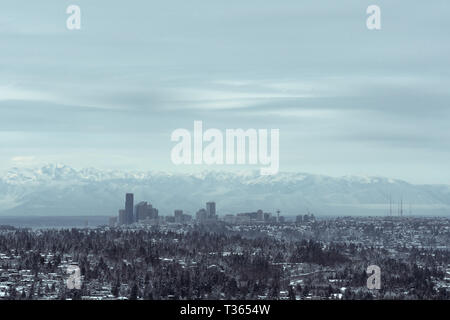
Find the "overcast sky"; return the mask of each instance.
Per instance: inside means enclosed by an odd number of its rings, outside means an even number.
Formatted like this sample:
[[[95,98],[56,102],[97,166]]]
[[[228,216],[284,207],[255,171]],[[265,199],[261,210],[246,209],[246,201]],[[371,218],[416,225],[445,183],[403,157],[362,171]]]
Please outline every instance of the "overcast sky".
[[[0,8],[0,169],[54,162],[83,167],[178,171],[200,170],[208,167],[175,167],[170,161],[171,132],[178,128],[192,129],[194,120],[202,120],[205,128],[280,128],[280,170],[316,173],[335,176],[361,174],[400,178],[415,183],[450,183],[450,40],[450,3],[446,0],[420,1],[348,0],[286,1],[211,0],[193,1],[142,1],[60,0],[48,1],[1,0]],[[371,3],[381,6],[382,30],[370,32],[366,27],[366,9]],[[69,31],[66,27],[66,9],[72,3],[81,7],[81,30]]]

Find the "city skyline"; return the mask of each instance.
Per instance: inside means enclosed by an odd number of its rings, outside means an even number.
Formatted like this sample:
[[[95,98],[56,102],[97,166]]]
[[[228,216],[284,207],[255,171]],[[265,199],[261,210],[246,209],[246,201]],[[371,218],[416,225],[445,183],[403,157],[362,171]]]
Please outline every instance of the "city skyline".
[[[280,215],[281,211],[277,209],[273,212],[265,212],[260,209],[251,212],[217,213],[216,208],[216,202],[212,201],[206,202],[206,206],[200,209],[196,212],[195,216],[184,213],[183,209],[174,209],[173,214],[159,215],[158,210],[146,201],[141,201],[133,206],[134,194],[130,193],[126,193],[125,198],[125,207],[133,208],[133,210],[119,209],[119,214],[115,217],[109,217],[109,226],[114,227],[137,224],[148,224],[157,226],[161,224],[170,223],[184,224],[185,223],[208,223],[206,224],[216,223],[220,221],[228,223],[287,223],[304,223],[317,221],[315,215],[308,210],[303,214],[288,215],[287,217]],[[409,215],[403,208],[403,198],[399,202],[397,208],[393,210],[394,205],[390,198],[389,210],[385,217],[392,218],[412,218],[411,211],[411,203],[409,209]]]
[[[137,204],[141,201],[151,201],[152,208],[158,208],[162,215],[172,214],[174,210],[180,209],[185,213],[194,216],[200,204],[213,200],[220,204],[220,213],[225,214],[263,209],[274,213],[278,208],[284,214],[292,216],[309,211],[321,216],[356,215],[392,215],[403,201],[404,213],[422,216],[448,216],[450,209],[448,199],[449,185],[415,185],[402,180],[379,177],[356,176],[334,177],[301,173],[290,173],[282,172],[273,176],[261,176],[257,170],[250,172],[244,171],[233,173],[225,171],[209,171],[193,174],[186,173],[111,171],[86,168],[79,170],[66,166],[53,165],[34,169],[17,168],[0,177],[0,215],[5,216],[20,215],[39,216],[58,215],[87,216],[110,215],[120,209],[126,209],[122,201],[124,193],[134,193],[137,200],[133,204]]]

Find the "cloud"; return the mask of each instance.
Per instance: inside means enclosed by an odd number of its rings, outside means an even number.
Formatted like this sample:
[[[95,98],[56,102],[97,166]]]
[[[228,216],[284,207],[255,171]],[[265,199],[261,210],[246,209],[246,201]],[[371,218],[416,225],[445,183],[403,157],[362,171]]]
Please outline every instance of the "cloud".
[[[34,156],[16,156],[11,158],[11,163],[12,161],[13,166],[28,166],[36,164],[36,157]]]
[[[9,101],[13,100],[20,101],[50,101],[54,99],[50,94],[44,93],[36,90],[20,88],[20,87],[13,85],[9,85],[5,86],[0,86],[0,101]]]

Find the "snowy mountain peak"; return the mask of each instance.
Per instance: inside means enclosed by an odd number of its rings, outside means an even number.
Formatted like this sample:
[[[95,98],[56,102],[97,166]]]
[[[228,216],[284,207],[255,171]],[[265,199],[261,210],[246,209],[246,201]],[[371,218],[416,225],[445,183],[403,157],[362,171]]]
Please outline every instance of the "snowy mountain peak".
[[[208,201],[216,201],[218,210],[221,214],[242,212],[260,209],[268,211],[281,210],[283,214],[302,214],[309,211],[324,215],[371,214],[386,214],[390,198],[394,203],[402,200],[406,203],[411,203],[415,214],[425,214],[446,215],[450,213],[450,186],[416,186],[403,181],[379,177],[347,176],[338,178],[304,173],[280,173],[274,176],[261,176],[258,171],[229,172],[225,171],[206,171],[198,173],[136,172],[127,172],[116,170],[101,170],[93,168],[76,169],[63,164],[48,164],[39,168],[13,168],[0,177],[0,214],[45,215],[61,214],[68,215],[116,215],[118,210],[124,206],[124,195],[128,192],[134,192],[136,201],[149,201],[163,213],[172,214],[175,208],[181,208],[187,212],[195,212]]]

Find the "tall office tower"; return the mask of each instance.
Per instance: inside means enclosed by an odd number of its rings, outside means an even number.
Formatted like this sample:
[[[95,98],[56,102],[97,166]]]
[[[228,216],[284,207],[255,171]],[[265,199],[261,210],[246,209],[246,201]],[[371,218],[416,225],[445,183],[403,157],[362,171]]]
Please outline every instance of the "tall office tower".
[[[133,214],[133,209],[134,195],[131,193],[127,193],[126,196],[125,208],[126,214],[126,224],[132,224],[134,219]]]
[[[144,220],[147,218],[148,208],[148,203],[144,201],[142,201],[135,206],[135,220],[136,222]]]
[[[207,212],[206,210],[202,208],[203,209],[199,209],[196,214],[196,219],[199,221],[204,221],[207,217]]]
[[[153,211],[153,209],[152,204],[148,203],[147,206],[146,210],[145,219],[152,219]]]
[[[206,205],[207,218],[210,219],[216,218],[216,206],[215,202],[207,202]]]
[[[174,211],[175,221],[177,223],[182,223],[183,221],[183,210],[176,210]]]
[[[127,224],[126,213],[127,212],[123,209],[119,210],[119,225],[122,225]]]
[[[147,216],[148,218],[153,220],[154,219],[158,219],[158,209],[157,209],[153,207],[151,206],[153,205],[149,205],[147,208]]]

